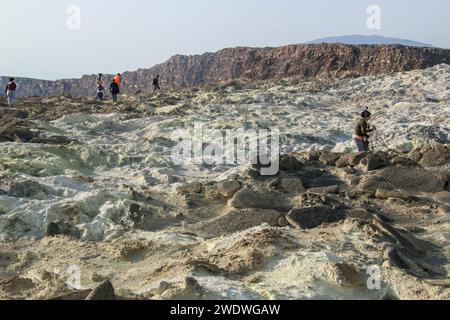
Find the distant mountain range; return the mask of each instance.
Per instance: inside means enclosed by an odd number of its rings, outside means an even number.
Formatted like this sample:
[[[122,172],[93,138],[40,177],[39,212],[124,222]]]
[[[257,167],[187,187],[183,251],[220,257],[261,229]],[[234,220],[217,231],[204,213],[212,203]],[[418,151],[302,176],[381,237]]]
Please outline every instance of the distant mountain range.
[[[150,92],[152,88],[152,79],[157,75],[161,75],[161,85],[163,89],[178,89],[195,86],[223,84],[235,79],[244,79],[250,81],[266,80],[293,77],[300,79],[327,78],[340,78],[382,74],[428,68],[441,63],[450,64],[450,50],[446,49],[397,45],[363,45],[329,44],[305,44],[291,45],[273,48],[255,48],[243,47],[223,49],[217,52],[191,56],[179,55],[174,56],[165,62],[148,69],[142,69],[123,73],[122,92],[127,93]],[[18,96],[47,96],[65,94],[77,97],[95,96],[97,75],[86,75],[78,79],[67,79],[52,81],[16,78],[19,85]],[[7,77],[0,77],[0,87],[4,88],[8,79]],[[104,81],[108,88],[112,75],[104,75]]]
[[[432,45],[419,42],[411,40],[396,38],[385,37],[376,35],[366,36],[368,35],[346,35],[344,36],[328,37],[306,42],[306,44],[334,43],[337,43],[351,45],[399,45],[419,47],[433,47]]]

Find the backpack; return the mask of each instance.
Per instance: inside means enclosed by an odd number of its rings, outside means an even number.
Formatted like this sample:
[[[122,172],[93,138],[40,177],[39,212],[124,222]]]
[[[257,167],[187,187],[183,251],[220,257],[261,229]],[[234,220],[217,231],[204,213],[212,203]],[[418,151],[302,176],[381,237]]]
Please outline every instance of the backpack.
[[[99,80],[98,83],[97,87],[98,91],[104,91],[103,81],[101,80]]]
[[[10,82],[9,84],[8,82],[7,89],[7,90],[14,91],[17,89],[17,86],[15,82]]]

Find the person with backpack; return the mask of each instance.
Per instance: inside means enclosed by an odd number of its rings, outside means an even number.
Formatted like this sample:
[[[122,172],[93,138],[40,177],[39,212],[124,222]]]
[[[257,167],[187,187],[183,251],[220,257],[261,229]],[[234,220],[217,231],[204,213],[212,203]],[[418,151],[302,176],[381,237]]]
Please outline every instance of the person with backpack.
[[[369,138],[371,137],[367,134],[376,130],[375,126],[371,127],[368,122],[371,118],[371,114],[367,108],[361,115],[361,117],[358,121],[355,130],[353,134],[353,139],[357,146],[359,152],[368,152],[370,145]]]
[[[118,95],[120,92],[120,88],[118,83],[113,79],[113,80],[110,86],[110,91],[112,95],[113,99],[113,102],[117,102],[118,100]]]
[[[154,92],[158,91],[156,90],[161,90],[159,83],[159,79],[160,77],[158,74],[157,77],[153,79],[153,84]]]
[[[8,84],[6,85],[5,92],[6,97],[7,96],[8,105],[11,109],[12,108],[15,102],[16,97],[16,93],[17,85],[14,78],[10,78]]]
[[[102,78],[102,74],[100,74],[98,79],[97,86],[97,94],[96,99],[99,101],[103,101],[104,91],[103,81]]]

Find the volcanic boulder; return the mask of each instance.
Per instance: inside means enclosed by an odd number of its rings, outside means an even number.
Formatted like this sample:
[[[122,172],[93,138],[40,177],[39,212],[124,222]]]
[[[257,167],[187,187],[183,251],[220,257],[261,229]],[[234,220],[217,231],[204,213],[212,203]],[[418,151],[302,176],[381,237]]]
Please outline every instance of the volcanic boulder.
[[[345,219],[345,213],[341,211],[333,209],[327,206],[316,206],[314,207],[308,207],[304,208],[294,209],[290,211],[287,217],[288,222],[294,227],[298,229],[311,229],[316,228],[324,224],[328,224],[338,222]]]
[[[253,208],[258,209],[271,209],[281,211],[285,211],[289,210],[289,203],[283,195],[277,192],[267,190],[258,192],[246,189],[238,191],[230,202],[230,206],[234,208],[241,209]]]
[[[218,186],[219,192],[219,193],[225,197],[228,198],[232,197],[237,191],[241,189],[241,184],[236,180],[229,180],[221,182]]]

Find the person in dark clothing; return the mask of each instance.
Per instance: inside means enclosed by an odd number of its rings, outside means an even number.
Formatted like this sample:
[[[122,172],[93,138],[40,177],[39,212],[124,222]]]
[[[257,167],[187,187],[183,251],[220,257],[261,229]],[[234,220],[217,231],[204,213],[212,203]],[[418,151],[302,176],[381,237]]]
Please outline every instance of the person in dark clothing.
[[[366,110],[361,114],[361,118],[359,119],[353,134],[353,138],[357,146],[359,152],[368,152],[370,144],[369,140],[370,136],[367,134],[376,130],[375,126],[371,127],[368,122],[371,118],[371,114],[366,107]]]
[[[159,79],[160,77],[158,74],[157,77],[153,79],[153,86],[155,93],[157,90],[161,90],[159,83]]]
[[[113,81],[112,82],[110,86],[110,91],[112,95],[114,103],[118,101],[118,94],[120,93],[119,84],[117,82]]]
[[[14,78],[10,78],[8,83],[6,86],[5,90],[5,94],[7,97],[9,107],[12,108],[15,102],[15,95],[17,87],[17,85]]]

